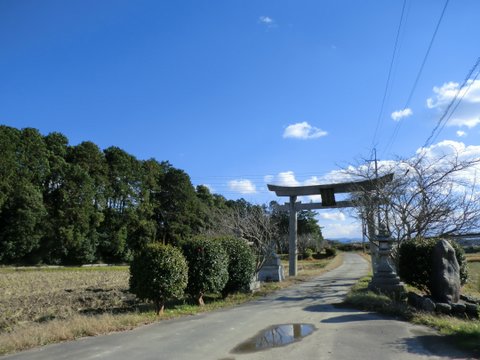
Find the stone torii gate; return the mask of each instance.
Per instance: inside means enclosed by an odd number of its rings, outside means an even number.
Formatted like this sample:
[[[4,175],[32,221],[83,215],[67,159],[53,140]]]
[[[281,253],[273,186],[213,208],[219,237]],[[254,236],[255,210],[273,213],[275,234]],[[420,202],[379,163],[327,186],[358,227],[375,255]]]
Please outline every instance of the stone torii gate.
[[[287,186],[281,186],[268,184],[268,189],[275,192],[277,196],[288,196],[291,202],[284,204],[289,210],[289,276],[297,276],[297,212],[303,210],[326,209],[351,207],[355,205],[350,201],[336,201],[335,194],[340,193],[348,193],[362,191],[371,191],[384,186],[386,182],[391,182],[393,178],[393,174],[387,174],[387,175],[370,180],[342,183],[291,187]],[[321,203],[302,203],[296,201],[298,196],[310,196],[313,195],[321,195]]]

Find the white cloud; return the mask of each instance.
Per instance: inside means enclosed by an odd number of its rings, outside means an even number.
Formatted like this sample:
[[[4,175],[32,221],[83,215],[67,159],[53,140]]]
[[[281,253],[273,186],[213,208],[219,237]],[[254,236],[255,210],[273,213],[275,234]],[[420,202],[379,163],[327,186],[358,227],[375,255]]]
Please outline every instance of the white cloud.
[[[462,142],[451,140],[445,140],[438,143],[432,145],[426,148],[419,148],[416,153],[418,154],[423,153],[427,157],[432,159],[458,155],[460,160],[472,159],[476,157],[480,157],[480,145],[473,145],[467,146]]]
[[[277,27],[277,23],[276,22],[272,17],[268,16],[261,16],[258,18],[258,22],[269,29],[271,28],[275,28]]]
[[[467,133],[465,131],[459,130],[457,132],[456,130],[456,135],[459,137],[463,137],[467,135]]]
[[[241,179],[237,180],[233,180],[229,181],[228,185],[230,189],[230,190],[241,193],[242,194],[252,194],[256,193],[256,188],[255,186],[250,180],[246,179]]]
[[[260,22],[265,24],[270,25],[274,23],[274,21],[271,17],[267,16],[260,16],[259,19]]]
[[[320,224],[322,227],[322,233],[324,237],[328,239],[343,238],[361,238],[362,234],[361,233],[361,225],[358,223],[343,224],[337,223],[333,223],[329,224]]]
[[[441,87],[434,87],[433,89],[434,95],[426,100],[427,107],[431,109],[437,109],[441,113],[445,111],[447,107],[458,93],[457,99],[462,99],[462,101],[449,121],[448,120],[447,126],[452,126],[472,128],[480,124],[480,80],[473,80],[471,79],[467,81],[466,86],[459,91],[460,85],[459,83],[453,82],[444,83]]]
[[[269,183],[273,181],[274,177],[273,175],[268,175],[264,176],[264,181],[265,183]]]
[[[460,127],[465,126],[468,128],[472,128],[480,124],[480,113],[479,116],[475,118],[464,118],[456,117],[451,119],[447,124],[447,126],[458,126]]]
[[[318,128],[312,126],[307,122],[302,122],[300,123],[292,124],[286,127],[283,136],[285,138],[309,139],[313,139],[322,137],[327,135],[328,133]]]
[[[334,221],[345,221],[346,217],[345,216],[342,212],[321,212],[319,215],[322,219]]]
[[[405,109],[392,112],[391,117],[394,121],[399,121],[403,118],[405,118],[410,116],[414,113],[413,112],[410,108],[405,108]]]
[[[301,185],[300,182],[295,179],[295,176],[293,171],[285,171],[287,172],[282,172],[277,175],[276,180],[277,184],[283,186],[297,186]]]

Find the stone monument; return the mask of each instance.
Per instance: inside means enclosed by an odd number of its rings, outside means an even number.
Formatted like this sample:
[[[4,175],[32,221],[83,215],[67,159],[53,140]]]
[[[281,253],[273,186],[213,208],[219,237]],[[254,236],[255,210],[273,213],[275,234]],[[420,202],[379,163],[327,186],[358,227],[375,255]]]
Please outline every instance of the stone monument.
[[[447,240],[441,238],[435,246],[433,252],[431,286],[431,295],[434,300],[441,303],[457,303],[460,298],[460,289],[461,285],[460,276],[460,269],[454,249]]]
[[[281,263],[280,257],[272,250],[260,270],[258,274],[258,280],[266,282],[280,282],[285,279],[283,267]]]

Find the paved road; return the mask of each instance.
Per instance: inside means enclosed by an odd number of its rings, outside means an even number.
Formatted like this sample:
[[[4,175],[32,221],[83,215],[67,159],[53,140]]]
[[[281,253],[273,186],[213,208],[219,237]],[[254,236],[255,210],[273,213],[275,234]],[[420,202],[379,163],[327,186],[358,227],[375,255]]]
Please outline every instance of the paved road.
[[[230,309],[176,320],[166,321],[142,327],[136,330],[53,345],[1,358],[6,359],[38,360],[67,359],[83,360],[100,359],[113,360],[176,359],[214,359],[218,360],[269,359],[288,360],[317,359],[430,359],[465,358],[462,354],[449,348],[435,332],[426,328],[365,312],[337,307],[332,305],[341,301],[349,287],[368,271],[368,263],[356,254],[345,254],[344,265],[310,281],[259,300]],[[312,324],[315,330],[300,340],[287,345],[249,353],[237,353],[232,351],[240,344],[275,324]],[[289,334],[277,334],[277,338],[289,339]],[[298,326],[295,335],[301,335]]]

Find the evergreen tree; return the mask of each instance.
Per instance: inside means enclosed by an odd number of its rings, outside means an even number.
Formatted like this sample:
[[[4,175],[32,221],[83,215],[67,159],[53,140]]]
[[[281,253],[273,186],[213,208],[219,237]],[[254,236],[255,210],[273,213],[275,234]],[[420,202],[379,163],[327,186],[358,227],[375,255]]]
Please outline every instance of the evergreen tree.
[[[8,195],[0,215],[0,263],[18,263],[24,261],[27,256],[34,250],[38,249],[42,233],[41,228],[46,212],[42,200],[42,195],[39,189],[24,179],[19,179],[16,185]]]
[[[0,261],[4,263],[20,262],[25,260],[31,252],[38,248],[43,234],[42,225],[46,213],[42,197],[42,187],[48,175],[49,171],[46,146],[41,135],[37,130],[29,128],[19,130],[2,125],[0,129],[0,149],[2,154],[0,162],[1,179],[0,184]]]
[[[203,209],[188,175],[183,170],[177,169],[166,162],[162,163],[166,170],[160,180],[160,192],[157,198],[161,210],[158,217],[159,221],[158,225],[158,229],[161,239],[165,243],[179,244],[182,240],[194,235],[199,234],[205,227],[205,222],[206,214]]]
[[[131,223],[136,219],[136,209],[139,203],[141,187],[141,163],[133,156],[118,147],[109,147],[104,151],[107,167],[106,206],[104,213],[104,222],[102,228],[102,237],[99,246],[99,254],[104,260],[111,261],[127,260],[129,256],[127,245],[131,230]]]

